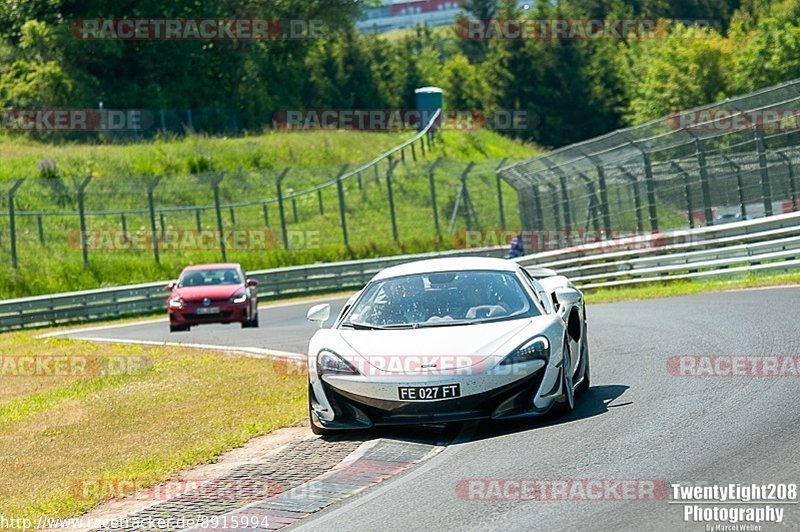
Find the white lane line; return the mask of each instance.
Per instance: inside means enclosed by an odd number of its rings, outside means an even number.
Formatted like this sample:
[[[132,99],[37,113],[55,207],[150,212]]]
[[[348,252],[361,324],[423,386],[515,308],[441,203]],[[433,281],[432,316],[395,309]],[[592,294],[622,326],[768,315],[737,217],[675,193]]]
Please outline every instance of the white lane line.
[[[167,317],[128,322],[128,323],[107,324],[76,329],[59,330],[42,334],[36,337],[40,339],[65,336],[105,330],[152,324],[157,323],[165,323]],[[329,296],[306,300],[299,302],[286,302],[266,303],[258,306],[259,310],[266,309],[280,308],[308,304],[314,304],[344,299],[348,296],[337,295],[339,296]]]
[[[75,329],[59,330],[38,335],[37,338],[43,339],[47,338],[64,336],[76,334],[82,334],[88,332],[92,332],[117,328],[121,328],[158,323],[166,323],[166,318],[157,318],[118,324],[109,324]]]
[[[157,341],[126,339],[119,339],[100,337],[80,337],[79,340],[98,342],[142,345],[179,347],[239,353],[258,358],[268,357],[282,359],[287,359],[305,362],[307,358],[305,354],[269,349],[250,347],[227,346],[223,345],[186,343],[178,342]]]
[[[340,300],[345,300],[351,296],[355,291],[346,295],[341,294],[329,296],[322,296],[318,298],[306,299],[299,301],[277,302],[267,302],[258,306],[259,309],[266,308],[277,308],[310,304],[316,304],[322,302],[326,302]]]

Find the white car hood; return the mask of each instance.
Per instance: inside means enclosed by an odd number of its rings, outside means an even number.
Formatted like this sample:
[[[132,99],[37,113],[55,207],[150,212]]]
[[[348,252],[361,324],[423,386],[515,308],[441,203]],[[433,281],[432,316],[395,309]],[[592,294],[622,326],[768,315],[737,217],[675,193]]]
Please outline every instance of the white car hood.
[[[429,371],[435,363],[439,370],[445,366],[456,364],[458,368],[480,365],[493,356],[505,356],[510,353],[502,349],[514,349],[505,345],[526,328],[530,327],[535,318],[525,318],[483,324],[446,326],[412,329],[390,330],[355,330],[341,329],[334,331],[354,354],[361,357],[372,366],[389,373],[409,373]],[[350,353],[339,353],[347,358]]]

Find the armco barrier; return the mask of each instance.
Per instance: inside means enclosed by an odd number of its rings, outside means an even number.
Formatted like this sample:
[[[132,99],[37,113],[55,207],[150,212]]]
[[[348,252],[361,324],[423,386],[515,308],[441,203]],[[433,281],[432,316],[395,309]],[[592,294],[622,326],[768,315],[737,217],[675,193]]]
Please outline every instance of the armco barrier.
[[[788,271],[800,268],[800,212],[717,226],[650,234],[645,237],[607,241],[529,255],[516,259],[521,265],[551,268],[569,277],[584,289],[621,286],[678,279],[686,279],[761,271]],[[142,315],[162,312],[165,307],[164,281],[153,283],[0,301],[0,330],[4,330]],[[507,248],[495,247],[289,267],[249,272],[258,281],[260,298],[320,293],[359,288],[381,269],[413,260],[443,256],[504,256]]]
[[[0,301],[0,331],[25,328],[144,315],[165,311],[167,294],[164,290],[167,280],[152,283],[31,297]],[[314,264],[248,272],[249,276],[259,281],[258,292],[261,299],[294,295],[313,294],[360,288],[376,273],[384,268],[414,260],[450,256],[504,256],[507,248],[499,247],[460,250],[323,264]]]
[[[797,269],[800,264],[800,211],[760,219],[690,230],[679,230],[652,234],[642,237],[606,241],[529,255],[516,259],[521,265],[551,268],[569,277],[581,288],[587,289],[630,285],[661,281],[744,273],[755,271],[788,271]]]

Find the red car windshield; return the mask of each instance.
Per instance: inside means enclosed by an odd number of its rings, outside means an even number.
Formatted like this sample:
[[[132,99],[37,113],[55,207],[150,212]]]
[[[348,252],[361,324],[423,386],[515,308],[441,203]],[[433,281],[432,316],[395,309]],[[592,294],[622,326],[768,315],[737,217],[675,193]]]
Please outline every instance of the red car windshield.
[[[217,285],[228,285],[241,284],[241,278],[238,271],[232,268],[218,268],[214,269],[191,270],[184,273],[179,280],[178,287],[206,286]]]

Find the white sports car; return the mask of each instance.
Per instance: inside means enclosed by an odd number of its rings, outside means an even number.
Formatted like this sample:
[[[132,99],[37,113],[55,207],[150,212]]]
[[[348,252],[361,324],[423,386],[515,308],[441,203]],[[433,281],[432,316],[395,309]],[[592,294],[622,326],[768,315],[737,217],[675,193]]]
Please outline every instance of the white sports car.
[[[487,258],[444,258],[414,262],[388,268],[375,275],[364,288],[349,299],[330,329],[317,330],[309,343],[309,409],[312,431],[317,434],[382,425],[438,423],[484,419],[507,419],[541,415],[555,407],[567,413],[573,409],[576,391],[588,388],[590,373],[584,298],[566,277],[556,275],[552,270],[526,270],[511,260]],[[322,325],[330,318],[330,305],[317,305],[308,310],[308,319]]]

